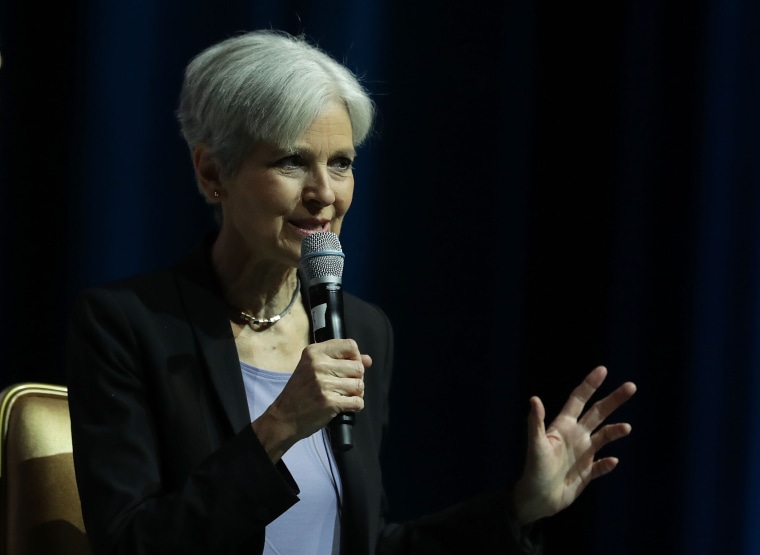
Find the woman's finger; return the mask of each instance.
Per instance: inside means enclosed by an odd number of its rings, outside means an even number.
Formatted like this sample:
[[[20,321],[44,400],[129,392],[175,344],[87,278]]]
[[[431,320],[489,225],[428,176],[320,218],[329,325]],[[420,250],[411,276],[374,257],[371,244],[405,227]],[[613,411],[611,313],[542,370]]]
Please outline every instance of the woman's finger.
[[[605,421],[607,417],[611,414],[634,395],[636,391],[636,387],[634,383],[627,381],[606,397],[596,402],[583,416],[578,422],[590,431],[594,430]]]
[[[587,375],[583,381],[571,393],[560,414],[571,418],[576,419],[580,416],[586,404],[603,382],[607,375],[607,369],[603,366],[598,366]]]
[[[627,423],[618,423],[614,424],[609,424],[604,426],[591,435],[591,444],[593,452],[596,453],[606,445],[611,442],[627,436],[631,433],[632,429],[631,425]]]

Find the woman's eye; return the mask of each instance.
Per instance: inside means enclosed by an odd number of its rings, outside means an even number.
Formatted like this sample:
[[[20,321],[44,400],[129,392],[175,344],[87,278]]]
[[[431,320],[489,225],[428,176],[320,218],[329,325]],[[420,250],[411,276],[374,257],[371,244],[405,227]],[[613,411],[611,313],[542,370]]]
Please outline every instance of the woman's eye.
[[[279,167],[287,169],[294,169],[302,167],[304,163],[303,157],[299,155],[293,155],[282,158],[276,163]]]
[[[349,158],[345,157],[341,157],[333,161],[333,166],[337,169],[343,171],[347,171],[353,167],[353,160]]]

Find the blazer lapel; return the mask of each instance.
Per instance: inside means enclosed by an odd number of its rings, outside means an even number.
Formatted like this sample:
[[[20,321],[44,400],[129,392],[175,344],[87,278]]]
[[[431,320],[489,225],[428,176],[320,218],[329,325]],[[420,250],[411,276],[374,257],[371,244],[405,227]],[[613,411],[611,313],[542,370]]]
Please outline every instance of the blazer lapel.
[[[228,308],[222,300],[221,290],[210,262],[211,238],[204,241],[203,245],[177,267],[177,282],[199,350],[205,362],[209,377],[231,426],[234,432],[241,430],[245,425],[251,423],[239,361],[230,324]]]

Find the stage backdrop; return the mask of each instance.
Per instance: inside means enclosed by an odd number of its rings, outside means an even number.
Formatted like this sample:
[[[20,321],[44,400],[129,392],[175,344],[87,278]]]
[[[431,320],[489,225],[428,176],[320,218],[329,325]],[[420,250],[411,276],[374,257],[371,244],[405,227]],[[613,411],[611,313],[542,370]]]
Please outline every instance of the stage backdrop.
[[[546,521],[547,553],[639,555],[643,553],[752,554],[760,552],[760,437],[760,151],[760,4],[751,0],[646,0],[589,4],[532,2],[527,0],[446,3],[390,0],[257,2],[166,1],[30,3],[0,2],[0,180],[3,192],[0,357],[2,386],[21,381],[67,382],[62,360],[71,301],[86,287],[165,265],[188,251],[213,224],[208,208],[200,198],[174,116],[183,68],[191,56],[215,41],[244,30],[268,27],[303,33],[359,73],[380,108],[375,132],[357,157],[355,202],[341,237],[346,255],[345,287],[383,307],[394,321],[398,348],[390,430],[384,456],[392,518],[409,519],[514,479],[520,471],[528,396],[541,395],[552,417],[575,384],[598,363],[611,369],[603,394],[625,380],[635,380],[640,392],[618,417],[633,423],[633,436],[603,452],[621,457],[620,468],[592,485],[572,508]]]

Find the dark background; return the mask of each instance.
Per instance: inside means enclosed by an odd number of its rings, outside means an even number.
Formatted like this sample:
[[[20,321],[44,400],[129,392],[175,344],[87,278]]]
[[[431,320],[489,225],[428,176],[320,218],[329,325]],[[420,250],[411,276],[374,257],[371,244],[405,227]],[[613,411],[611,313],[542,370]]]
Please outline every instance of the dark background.
[[[40,3],[0,0],[0,173],[4,254],[0,260],[0,386],[22,381],[66,382],[62,361],[70,301],[86,286],[163,266],[191,248],[211,224],[211,216],[196,190],[190,160],[173,116],[184,65],[199,50],[235,32],[268,26],[305,34],[361,75],[380,108],[375,132],[357,158],[355,202],[341,238],[347,257],[346,288],[381,305],[393,320],[397,335],[397,366],[385,463],[393,517],[405,520],[518,477],[530,394],[541,395],[551,419],[575,384],[598,363],[611,369],[603,394],[626,380],[636,381],[640,392],[617,416],[633,424],[633,436],[603,451],[621,457],[619,469],[594,483],[571,508],[545,522],[548,554],[760,553],[760,438],[759,257],[760,174],[760,4],[753,0],[648,1],[580,3],[517,0],[449,3],[405,0],[254,2],[153,1]]]

